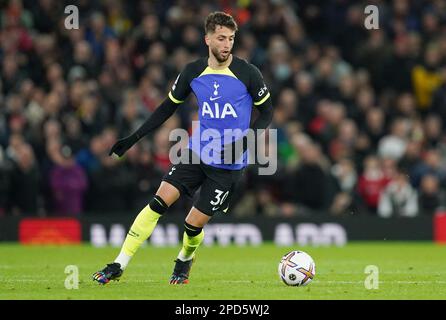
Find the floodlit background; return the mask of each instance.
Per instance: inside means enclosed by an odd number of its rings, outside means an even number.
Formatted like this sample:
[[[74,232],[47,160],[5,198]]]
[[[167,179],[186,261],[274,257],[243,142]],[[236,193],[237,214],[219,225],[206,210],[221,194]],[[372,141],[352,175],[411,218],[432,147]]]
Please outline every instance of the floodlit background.
[[[430,215],[444,202],[445,166],[444,124],[446,115],[446,54],[446,1],[372,1],[368,2],[334,1],[325,2],[303,1],[29,1],[2,1],[0,24],[1,47],[0,138],[0,214],[7,216],[81,216],[91,212],[103,214],[126,211],[133,213],[146,203],[149,195],[156,191],[162,174],[169,166],[167,132],[176,127],[188,129],[196,114],[196,106],[192,98],[159,130],[132,149],[123,160],[115,160],[106,155],[117,138],[128,135],[146,119],[166,96],[172,82],[187,63],[208,53],[203,38],[203,20],[210,11],[223,10],[233,15],[239,25],[234,54],[255,64],[262,72],[273,97],[275,115],[271,128],[278,129],[279,171],[272,177],[257,177],[254,170],[249,170],[235,200],[236,216],[289,216],[317,212],[335,215],[415,216]],[[79,30],[66,30],[64,7],[70,4],[78,5],[79,13]],[[379,9],[379,30],[366,30],[364,8],[371,3]],[[187,211],[188,201],[175,206],[178,212]],[[395,198],[396,189],[403,191]]]
[[[260,281],[277,281],[276,265],[285,251],[307,245],[348,247],[353,240],[372,240],[381,242],[370,249],[353,244],[351,253],[321,249],[308,250],[323,274],[309,287],[324,288],[327,297],[342,297],[349,289],[331,290],[335,283],[333,265],[340,263],[345,271],[339,278],[349,288],[362,283],[364,268],[368,263],[397,271],[387,274],[391,297],[399,297],[394,275],[400,272],[399,285],[412,285],[412,294],[430,295],[431,291],[417,291],[416,281],[426,282],[444,293],[444,282],[434,277],[415,279],[405,275],[429,276],[442,263],[432,242],[446,243],[446,216],[442,214],[446,188],[446,1],[393,1],[235,0],[219,1],[29,0],[4,0],[0,5],[0,241],[39,244],[84,243],[109,250],[105,252],[94,248],[46,252],[42,246],[31,253],[21,246],[3,247],[0,262],[0,278],[7,287],[30,281],[29,293],[40,286],[42,279],[20,278],[14,270],[27,275],[26,265],[44,255],[47,265],[58,255],[57,273],[63,280],[65,264],[83,264],[84,280],[116,254],[134,217],[156,191],[162,176],[170,167],[168,133],[175,128],[191,129],[191,121],[197,118],[197,106],[193,94],[162,127],[138,143],[121,160],[107,155],[117,139],[129,135],[147,119],[166,96],[174,80],[187,63],[207,54],[203,26],[205,17],[212,11],[221,10],[233,15],[239,26],[233,53],[260,68],[271,94],[275,111],[271,128],[277,129],[278,169],[273,176],[258,176],[256,166],[249,166],[232,201],[230,215],[215,217],[206,228],[202,271],[206,274],[220,257],[207,246],[256,245],[271,242],[266,260],[237,251],[220,254],[231,261],[243,255],[251,262],[265,263],[252,269],[273,273]],[[174,257],[182,237],[182,224],[193,200],[182,198],[170,208],[150,239],[150,251],[157,247],[169,247],[162,255]],[[366,29],[364,8],[371,4],[379,11],[378,29]],[[421,246],[403,251],[408,242],[391,248],[384,245],[389,240],[426,240],[429,250]],[[71,4],[79,10],[79,29],[66,29],[66,22],[72,22],[71,11],[63,12]],[[228,280],[231,286],[245,285],[244,262],[234,262],[241,275]],[[418,261],[432,261],[432,265],[409,264],[404,253],[424,252]],[[168,275],[164,267],[156,266],[154,282]],[[151,273],[135,267],[141,281]],[[69,262],[63,257],[76,257],[80,259]],[[362,297],[353,290],[348,297]],[[205,268],[207,259],[212,262],[209,270]],[[288,297],[279,292],[275,297]]]

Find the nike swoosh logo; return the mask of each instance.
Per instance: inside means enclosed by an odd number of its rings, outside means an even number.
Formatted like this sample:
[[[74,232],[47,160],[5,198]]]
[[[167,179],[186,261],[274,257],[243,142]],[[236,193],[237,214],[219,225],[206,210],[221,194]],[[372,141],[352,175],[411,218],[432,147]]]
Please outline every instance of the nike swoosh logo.
[[[217,97],[210,97],[210,101],[213,101],[221,98],[221,96]]]
[[[213,206],[212,211],[215,211],[219,209],[219,207],[214,207]]]

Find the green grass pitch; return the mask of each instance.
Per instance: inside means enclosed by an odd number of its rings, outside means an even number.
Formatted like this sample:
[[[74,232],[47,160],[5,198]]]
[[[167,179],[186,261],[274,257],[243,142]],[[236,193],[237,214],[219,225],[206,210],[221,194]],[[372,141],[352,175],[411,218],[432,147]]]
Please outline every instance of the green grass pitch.
[[[120,248],[94,248],[89,245],[73,246],[22,246],[15,244],[0,244],[0,299],[96,299],[205,300],[278,299],[282,300],[325,299],[446,299],[446,248],[431,243],[411,242],[352,242],[344,247],[277,247],[269,243],[258,247],[200,247],[190,278],[191,284],[180,286],[169,285],[168,280],[174,265],[173,261],[179,249],[178,247],[158,248],[147,246],[140,249],[128,267],[120,281],[101,286],[91,280],[91,274],[115,258]],[[296,249],[306,251],[314,258],[316,265],[316,275],[314,281],[306,287],[288,287],[281,282],[277,273],[278,264],[282,255]],[[65,269],[67,265],[76,265],[79,271],[79,289],[65,289]],[[364,271],[367,265],[376,265],[379,270],[379,289],[366,289],[364,283],[368,275]]]

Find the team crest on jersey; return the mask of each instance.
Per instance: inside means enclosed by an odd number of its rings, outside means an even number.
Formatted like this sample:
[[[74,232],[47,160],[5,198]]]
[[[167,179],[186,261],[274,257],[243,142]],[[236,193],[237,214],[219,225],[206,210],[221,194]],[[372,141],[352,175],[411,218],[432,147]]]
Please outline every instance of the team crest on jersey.
[[[214,82],[214,87],[215,89],[213,93],[215,97],[216,96],[218,95],[218,89],[220,85],[215,81]]]
[[[214,88],[213,95],[209,98],[211,102],[214,101],[215,101],[221,98],[221,96],[219,96],[218,88],[221,86],[215,81],[214,82],[213,86]]]

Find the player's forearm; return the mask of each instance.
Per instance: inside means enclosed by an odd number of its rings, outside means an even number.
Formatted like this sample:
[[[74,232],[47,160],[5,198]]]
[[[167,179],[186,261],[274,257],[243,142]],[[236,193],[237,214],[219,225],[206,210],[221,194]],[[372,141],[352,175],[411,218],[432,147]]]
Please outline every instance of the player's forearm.
[[[167,97],[162,103],[146,121],[137,129],[133,135],[136,140],[137,141],[149,133],[161,126],[176,110],[178,105],[176,104]]]
[[[254,137],[256,142],[257,141],[257,133],[256,131],[260,129],[265,129],[268,127],[272,120],[273,116],[273,108],[271,98],[268,98],[265,102],[257,107],[259,111],[259,115],[251,125],[250,128],[254,130],[256,132],[255,133]],[[246,151],[248,147],[248,135],[243,136],[243,150]],[[257,144],[257,142],[256,143],[255,141],[255,145]],[[235,145],[235,140],[234,143]]]
[[[259,115],[256,120],[252,123],[251,128],[255,130],[260,129],[265,129],[268,127],[272,120],[273,116],[273,108],[271,98],[268,98],[264,103],[257,107],[258,111],[259,111]]]

